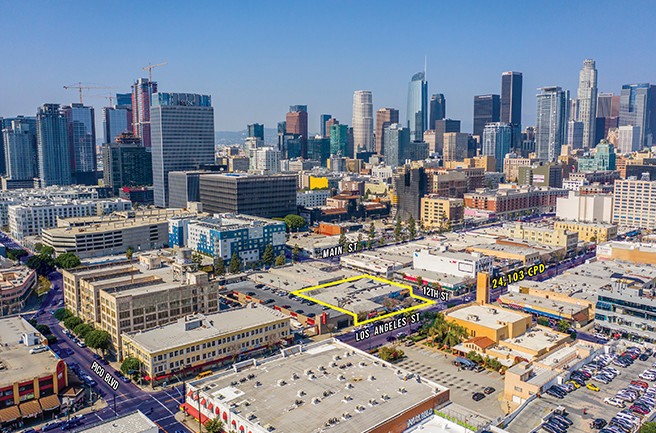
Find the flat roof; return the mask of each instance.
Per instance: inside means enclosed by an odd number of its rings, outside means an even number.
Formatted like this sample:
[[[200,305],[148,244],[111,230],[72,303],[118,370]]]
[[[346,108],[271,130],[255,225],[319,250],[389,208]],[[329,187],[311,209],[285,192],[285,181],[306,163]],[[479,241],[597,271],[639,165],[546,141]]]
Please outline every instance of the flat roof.
[[[473,304],[468,306],[455,310],[446,314],[446,317],[460,320],[493,329],[498,329],[507,326],[498,322],[506,322],[510,323],[515,322],[530,316],[526,314],[520,313],[490,305],[483,305]]]
[[[521,335],[516,337],[503,340],[501,341],[503,342],[511,344],[537,352],[542,349],[556,346],[565,340],[569,338],[569,335],[557,332],[545,327],[539,326],[534,326]]]
[[[252,328],[276,322],[285,319],[289,320],[289,316],[262,305],[253,303],[244,307],[206,315],[201,314],[183,317],[172,323],[150,329],[124,334],[149,353],[171,350],[183,345],[190,344]]]
[[[574,298],[569,302],[561,299],[547,298],[539,296],[514,292],[508,292],[499,296],[499,300],[510,303],[521,303],[529,307],[539,307],[551,311],[559,312],[562,307],[562,312],[571,314],[572,316],[586,309],[588,307],[577,302]]]
[[[201,394],[223,405],[230,406],[232,412],[245,419],[252,418],[249,422],[272,426],[276,432],[285,433],[312,432],[324,431],[326,422],[333,417],[340,421],[330,426],[330,431],[337,433],[365,432],[404,413],[411,408],[430,399],[447,388],[427,380],[335,340],[331,339],[304,347],[302,352],[265,359],[261,364],[237,373],[220,374],[190,383],[188,388],[195,390],[200,388]],[[346,421],[342,418],[347,412],[349,416]]]
[[[607,228],[605,229],[616,227],[618,226],[614,224],[599,223],[595,222],[580,222],[572,220],[565,220],[563,221],[557,221],[554,223],[566,224],[570,224],[578,226],[583,226],[599,228]]]
[[[527,256],[533,254],[540,254],[540,250],[527,246],[493,243],[495,244],[482,244],[472,245],[467,248],[482,250],[480,252],[498,252],[512,254],[522,255]]]
[[[58,361],[52,352],[48,350],[40,353],[30,354],[30,350],[38,346],[27,346],[21,342],[23,334],[35,333],[41,336],[36,329],[25,320],[17,316],[0,319],[0,361],[6,369],[0,371],[0,387],[8,386],[16,382],[23,382],[55,372]]]
[[[154,428],[159,431],[158,426],[141,412],[137,410],[137,411],[121,416],[102,421],[82,430],[77,430],[78,433],[108,433],[112,432],[121,433],[142,433],[150,430]]]
[[[306,262],[274,268],[261,272],[257,272],[250,274],[248,278],[252,281],[281,289],[289,292],[351,277],[361,275],[360,273],[341,268],[337,265],[333,265],[318,261],[308,261]]]

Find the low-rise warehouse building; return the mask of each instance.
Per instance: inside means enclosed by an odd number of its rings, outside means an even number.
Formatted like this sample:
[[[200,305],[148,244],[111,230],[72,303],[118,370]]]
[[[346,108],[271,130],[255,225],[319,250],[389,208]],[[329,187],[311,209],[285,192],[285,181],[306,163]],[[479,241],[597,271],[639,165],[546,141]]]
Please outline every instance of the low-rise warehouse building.
[[[447,320],[451,320],[464,327],[469,331],[471,337],[485,336],[496,342],[509,338],[514,338],[521,335],[532,326],[532,315],[511,310],[500,308],[489,305],[470,304],[468,305],[459,306],[447,311],[445,315]]]
[[[549,319],[552,323],[557,322],[562,319],[566,320],[576,327],[580,327],[585,325],[594,319],[594,303],[586,300],[573,298],[563,294],[528,288],[521,288],[517,292],[516,287],[512,287],[510,291],[501,295],[498,299],[499,303],[505,307],[519,310],[531,314],[536,317],[544,317]]]

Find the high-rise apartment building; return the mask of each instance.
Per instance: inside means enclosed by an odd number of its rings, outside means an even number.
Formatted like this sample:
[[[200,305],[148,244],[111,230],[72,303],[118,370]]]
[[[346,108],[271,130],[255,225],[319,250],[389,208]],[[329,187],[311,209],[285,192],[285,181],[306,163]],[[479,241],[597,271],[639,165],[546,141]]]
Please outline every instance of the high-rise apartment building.
[[[72,184],[69,143],[68,124],[60,108],[59,104],[45,104],[38,109],[36,121],[39,176],[40,182],[42,187],[53,185],[68,185]]]
[[[399,111],[393,108],[382,108],[376,111],[375,147],[375,152],[380,155],[385,155],[384,136],[384,131],[386,127],[399,122]]]
[[[10,125],[2,130],[6,171],[8,178],[13,181],[30,180],[38,176],[37,152],[36,137],[36,122],[34,118],[25,118],[21,119],[15,119],[11,121]]]
[[[656,229],[656,180],[649,180],[649,174],[642,179],[616,180],[614,184],[613,219],[613,223],[624,226],[651,229]]]
[[[488,123],[484,129],[482,139],[482,151],[481,155],[485,156],[487,155],[495,157],[496,165],[496,172],[503,172],[503,163],[506,155],[510,153],[512,137],[512,127],[508,123],[502,122],[495,122],[493,123]]]
[[[641,146],[650,146],[652,143],[652,127],[656,127],[656,123],[652,119],[656,114],[656,95],[653,90],[656,86],[650,86],[648,82],[639,84],[628,84],[622,86],[620,98],[620,111],[619,126],[636,126],[640,128],[640,142]]]
[[[537,95],[537,122],[535,136],[536,134],[536,153],[539,160],[544,161],[556,161],[561,152],[561,148],[567,136],[567,128],[568,110],[569,92],[560,88],[555,86],[541,88],[541,93]]]
[[[289,111],[286,115],[286,134],[296,134],[300,136],[301,150],[301,156],[307,159],[308,120],[307,105],[291,105]]]
[[[117,104],[112,107],[103,107],[103,121],[104,143],[112,143],[122,132],[134,132],[132,124],[133,118],[131,99],[131,94],[117,94]]]
[[[583,148],[583,137],[584,127],[583,122],[571,120],[568,123],[566,144],[571,146],[571,149],[579,149]]]
[[[326,122],[332,118],[332,115],[328,114],[323,114],[321,115],[320,116],[320,134],[323,138],[327,136],[327,129]]]
[[[640,127],[632,126],[628,126],[622,126],[618,128],[618,141],[617,145],[619,153],[624,154],[632,153],[641,149],[640,140]]]
[[[259,138],[260,140],[264,141],[264,126],[263,124],[253,123],[255,124],[251,124],[247,125],[247,137]]]
[[[168,203],[168,173],[172,171],[182,171],[195,169],[201,164],[213,164],[215,159],[214,154],[214,114],[210,95],[179,93],[155,93],[150,111],[152,139],[152,162],[154,195],[155,205],[165,207]]]
[[[510,71],[502,73],[500,112],[500,121],[509,124],[515,125],[517,129],[521,128],[522,91],[523,76],[521,72],[514,72]]]
[[[90,185],[96,185],[98,182],[96,170],[97,161],[96,156],[96,141],[94,108],[86,106],[80,103],[74,103],[69,106],[63,106],[62,111],[67,121],[69,138],[69,155],[73,182],[77,184]]]
[[[103,161],[103,167],[104,185],[111,188],[114,195],[118,196],[122,187],[143,186],[147,186],[152,185],[153,181],[152,162],[152,155],[141,144],[140,138],[135,136],[130,132],[123,132],[116,138],[116,142],[112,143],[106,143],[103,147],[102,155]]]
[[[578,120],[583,123],[583,148],[591,148],[596,145],[595,136],[595,124],[597,100],[597,71],[595,65],[595,61],[591,59],[584,60],[583,66],[579,76],[579,85],[577,93],[577,98],[579,101],[579,116]]]
[[[353,115],[352,122],[354,141],[354,150],[358,152],[362,151],[369,152],[374,152],[373,116],[372,91],[359,90],[354,92],[353,99]]]
[[[403,128],[399,123],[393,123],[393,124],[386,126],[383,132],[385,147],[385,164],[391,167],[396,167],[404,164],[405,160],[408,156],[410,149],[410,132],[409,128]]]
[[[400,216],[401,220],[406,221],[412,216],[417,221],[421,219],[421,200],[427,192],[427,176],[424,167],[416,167],[404,166],[399,169],[393,178],[394,193],[397,197],[397,211],[396,215]]]
[[[500,95],[489,94],[487,95],[478,95],[474,97],[473,135],[481,137],[486,123],[499,122],[500,118]]]
[[[443,119],[435,121],[435,147],[434,151],[438,153],[443,153],[444,143],[444,133],[450,133],[461,132],[461,124],[460,120]]]
[[[133,117],[132,122],[133,131],[136,136],[140,137],[144,146],[149,150],[151,146],[151,137],[150,108],[152,104],[153,94],[157,92],[157,82],[152,82],[145,78],[141,78],[132,85],[132,113]]]
[[[439,93],[432,95],[429,105],[430,106],[429,121],[428,125],[426,129],[435,129],[435,122],[438,120],[442,120],[446,118],[446,102],[444,94]]]
[[[444,141],[443,148],[443,161],[447,162],[450,161],[463,161],[468,156],[468,152],[467,152],[470,135],[466,133],[455,132],[451,133],[445,133],[443,136]]]
[[[407,124],[410,130],[411,141],[421,141],[423,138],[423,133],[428,127],[428,84],[425,78],[425,72],[419,72],[414,74],[408,86],[407,113]]]

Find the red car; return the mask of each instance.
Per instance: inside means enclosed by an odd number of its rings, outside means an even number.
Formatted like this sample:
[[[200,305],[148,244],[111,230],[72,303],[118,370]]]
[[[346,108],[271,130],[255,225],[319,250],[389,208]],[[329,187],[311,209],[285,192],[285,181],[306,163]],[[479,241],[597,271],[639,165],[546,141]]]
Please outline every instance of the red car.
[[[642,381],[634,380],[630,382],[633,385],[639,386],[645,389],[646,389],[650,386],[648,384]]]

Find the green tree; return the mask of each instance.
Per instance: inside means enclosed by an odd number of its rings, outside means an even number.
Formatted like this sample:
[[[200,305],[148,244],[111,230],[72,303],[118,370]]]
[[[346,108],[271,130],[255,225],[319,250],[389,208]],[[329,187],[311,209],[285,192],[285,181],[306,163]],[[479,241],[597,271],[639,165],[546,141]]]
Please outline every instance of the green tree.
[[[362,234],[358,234],[357,240],[357,244],[356,249],[357,251],[361,251],[363,247],[362,241],[363,243]]]
[[[230,261],[229,268],[229,272],[233,274],[239,273],[241,269],[241,262],[239,258],[238,252],[234,252],[232,256]]]
[[[84,339],[86,345],[93,349],[98,349],[104,352],[109,349],[111,342],[111,338],[110,334],[106,331],[100,330],[94,330],[87,333]]]
[[[40,251],[40,255],[44,255],[52,257],[54,254],[54,248],[49,246],[43,246]]]
[[[402,237],[402,231],[401,218],[399,214],[397,217],[396,225],[394,230],[394,234],[396,242],[397,242],[401,241]]]
[[[557,325],[557,329],[559,332],[566,333],[568,332],[570,327],[570,323],[566,320],[564,319],[562,319],[558,321]]]
[[[296,231],[302,228],[307,224],[304,218],[298,215],[290,214],[284,217],[284,221],[286,225],[288,231]]]
[[[338,243],[344,247],[345,249],[347,241],[346,236],[344,232],[341,232]]]
[[[55,271],[55,263],[52,257],[44,254],[39,254],[41,255],[32,256],[27,259],[26,264],[27,267],[36,271],[38,275],[45,276]]]
[[[36,252],[40,252],[43,247],[44,247],[43,243],[39,242],[38,242],[34,244],[34,249]]]
[[[549,320],[545,317],[542,316],[538,317],[536,321],[538,325],[545,326],[549,327]]]
[[[84,339],[88,333],[94,330],[94,328],[91,324],[81,323],[74,328],[72,332],[83,339]]]
[[[385,237],[383,236],[381,236],[378,243],[379,243],[379,247],[380,245],[381,247],[385,245]]]
[[[373,241],[375,237],[375,229],[374,222],[372,221],[369,228],[368,233],[368,237],[369,241]]]
[[[408,221],[408,231],[410,240],[414,240],[416,236],[416,223],[412,215],[411,215]]]
[[[368,200],[369,196],[370,196],[371,192],[369,188],[367,188],[366,192],[365,190],[364,199],[367,200]]]
[[[54,259],[54,262],[57,267],[64,269],[69,269],[77,267],[81,264],[80,258],[71,252],[67,252],[61,254]]]
[[[284,254],[284,252],[281,252],[279,256],[277,257],[275,261],[275,267],[282,266],[286,263],[286,258]]]
[[[138,376],[141,367],[141,363],[138,358],[132,357],[126,357],[121,364],[120,369],[123,374],[127,376],[129,375],[133,377],[131,378],[135,381]]]
[[[292,254],[292,260],[295,264],[298,260],[298,258],[300,253],[300,249],[298,245],[296,243],[295,245]]]
[[[223,423],[217,416],[216,418],[207,420],[204,424],[207,433],[218,433],[222,432],[223,427]]]
[[[656,433],[656,422],[645,422],[640,429],[640,433]]]
[[[64,308],[58,308],[54,313],[54,317],[59,321],[61,321],[73,316],[73,315],[68,309]]]
[[[215,275],[219,275],[221,276],[225,275],[226,272],[225,263],[222,257],[218,255],[215,259],[214,264],[214,271]]]
[[[42,324],[37,324],[35,327],[38,332],[45,336],[51,334],[53,334],[52,333],[48,325]]]
[[[417,284],[420,288],[423,287],[424,282],[422,277],[420,276],[419,275],[416,279]]]
[[[267,244],[265,248],[265,250],[263,254],[262,260],[265,266],[271,266],[273,263],[275,258],[274,257],[274,253],[273,249],[272,244]]]
[[[385,346],[380,349],[378,353],[378,357],[385,361],[389,362],[393,362],[403,358],[404,354],[402,350],[395,348]]]
[[[133,247],[128,247],[126,251],[126,258],[129,259],[127,260],[132,259],[133,255],[133,251],[134,251]]]
[[[197,251],[196,251],[192,253],[191,261],[196,265],[196,268],[199,268],[202,264],[203,260],[203,256]]]
[[[64,320],[64,326],[68,329],[72,331],[74,328],[84,322],[78,317],[72,316]]]

